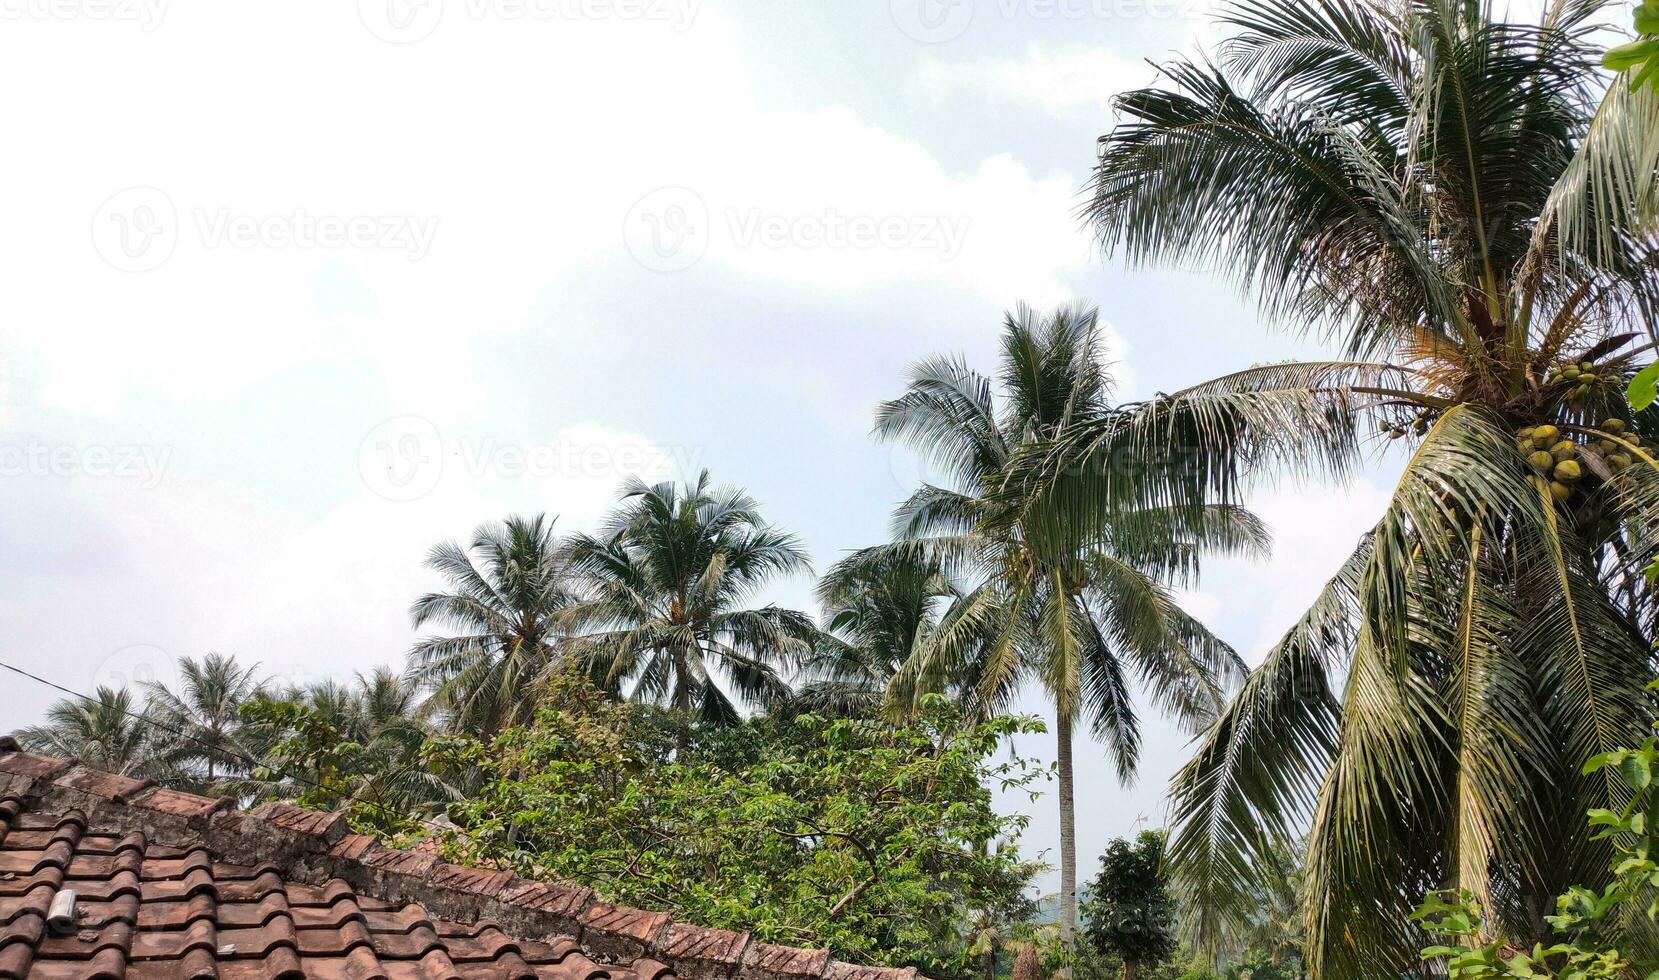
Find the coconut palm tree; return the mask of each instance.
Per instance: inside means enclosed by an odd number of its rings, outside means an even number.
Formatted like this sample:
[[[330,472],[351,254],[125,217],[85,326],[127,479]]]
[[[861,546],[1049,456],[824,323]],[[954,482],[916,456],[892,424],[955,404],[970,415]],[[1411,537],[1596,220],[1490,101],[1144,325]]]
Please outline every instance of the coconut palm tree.
[[[478,526],[469,550],[452,541],[435,546],[424,564],[447,579],[448,591],[423,595],[409,609],[416,630],[433,624],[451,628],[454,635],[422,637],[408,654],[410,673],[432,692],[429,708],[442,716],[453,730],[489,735],[506,726],[530,721],[537,707],[532,685],[561,654],[559,617],[576,598],[554,529],[554,519],[539,515]]]
[[[580,635],[576,645],[602,688],[619,692],[626,686],[634,699],[660,703],[709,723],[724,724],[738,720],[737,699],[759,707],[774,703],[789,691],[777,668],[799,661],[810,651],[818,633],[807,614],[770,605],[751,607],[746,604],[778,576],[809,571],[808,558],[796,539],[762,520],[756,502],[740,489],[712,487],[707,471],[686,487],[630,480],[599,536],[572,535],[564,552],[588,597],[571,608],[567,618]],[[737,701],[723,689],[722,679],[733,687]]]
[[[871,717],[883,708],[889,689],[904,666],[935,638],[940,617],[963,594],[940,563],[916,552],[877,548],[855,552],[833,565],[820,581],[817,592],[827,625],[797,678],[799,685],[789,698],[789,709],[839,717]]]
[[[62,699],[49,707],[45,723],[19,730],[16,737],[29,750],[80,760],[89,766],[129,777],[163,779],[178,778],[178,738],[154,726],[154,719],[134,699],[130,691],[99,686],[91,699]]]
[[[265,696],[267,687],[259,674],[257,664],[243,666],[232,656],[209,652],[203,659],[178,658],[179,688],[175,690],[160,682],[147,682],[144,686],[148,696],[147,712],[163,726],[179,733],[176,749],[181,760],[196,774],[196,783],[211,788],[222,780],[234,780],[249,774],[253,757],[242,737],[243,721],[239,711],[243,703]]]
[[[1654,555],[1655,466],[1649,416],[1631,418],[1621,396],[1659,297],[1649,240],[1624,234],[1583,249],[1560,237],[1562,201],[1602,92],[1589,39],[1601,2],[1552,3],[1539,25],[1497,22],[1485,3],[1243,0],[1221,18],[1233,33],[1211,60],[1169,62],[1158,85],[1117,97],[1120,122],[1102,141],[1088,214],[1104,246],[1136,263],[1201,260],[1233,274],[1270,314],[1339,343],[1343,361],[1260,367],[1076,425],[1062,444],[1028,460],[1015,484],[1079,528],[1101,524],[1142,490],[1093,462],[1142,447],[1179,444],[1187,476],[1164,486],[1238,500],[1252,477],[1284,468],[1345,477],[1363,460],[1359,430],[1368,423],[1410,450],[1388,508],[1304,616],[1268,654],[1174,780],[1170,865],[1194,906],[1193,939],[1212,940],[1247,914],[1254,864],[1306,827],[1305,937],[1311,977],[1396,976],[1413,969],[1421,938],[1407,917],[1426,889],[1456,885],[1479,895],[1494,932],[1524,946],[1543,935],[1550,898],[1571,884],[1605,879],[1608,846],[1582,832],[1586,808],[1619,805],[1624,793],[1609,774],[1582,775],[1587,757],[1647,734],[1654,594],[1639,572]],[[1591,187],[1578,206],[1616,211],[1632,201]]]
[[[1119,778],[1127,783],[1136,771],[1140,742],[1130,678],[1137,678],[1158,707],[1195,727],[1212,720],[1221,706],[1224,690],[1245,672],[1233,651],[1181,609],[1170,588],[1191,581],[1205,552],[1261,553],[1267,532],[1253,516],[1238,506],[1174,506],[1152,501],[1114,510],[1102,536],[1084,542],[1006,487],[1017,455],[1066,436],[1074,422],[1110,410],[1111,379],[1102,364],[1094,309],[1070,306],[1045,317],[1023,307],[1005,320],[998,385],[956,358],[938,357],[920,362],[904,395],[879,407],[877,436],[910,444],[948,477],[948,486],[922,485],[895,516],[896,543],[864,553],[865,562],[917,554],[970,584],[911,655],[893,688],[900,702],[953,685],[966,686],[986,713],[1004,709],[1027,683],[1039,685],[1055,706],[1061,873],[1060,939],[1070,944],[1077,921],[1073,733],[1084,722],[1108,745]],[[1165,463],[1122,455],[1110,464],[1152,487]]]

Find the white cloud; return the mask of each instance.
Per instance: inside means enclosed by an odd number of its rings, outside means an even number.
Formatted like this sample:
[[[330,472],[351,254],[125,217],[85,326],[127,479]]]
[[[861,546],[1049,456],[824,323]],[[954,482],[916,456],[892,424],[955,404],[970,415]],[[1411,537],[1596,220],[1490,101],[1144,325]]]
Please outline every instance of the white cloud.
[[[685,32],[647,23],[560,25],[449,21],[428,40],[406,47],[381,43],[328,8],[299,5],[272,19],[254,8],[228,5],[211,13],[175,11],[163,29],[136,39],[27,25],[0,38],[0,58],[14,77],[46,77],[69,56],[82,66],[47,98],[12,108],[15,127],[56,133],[53,155],[20,158],[13,182],[32,191],[15,198],[0,256],[12,270],[0,330],[42,357],[44,404],[113,416],[132,389],[150,387],[189,402],[222,398],[298,364],[366,358],[393,401],[437,414],[464,408],[477,394],[472,341],[521,329],[539,292],[579,269],[652,276],[629,256],[624,237],[632,206],[656,187],[686,187],[707,206],[713,239],[686,277],[725,272],[843,290],[896,282],[1048,303],[1067,297],[1062,274],[1087,267],[1090,247],[1075,223],[1072,178],[1034,176],[1008,155],[990,155],[967,173],[950,173],[915,141],[869,124],[849,109],[761,110],[729,30],[708,10]],[[311,245],[316,222],[416,228],[432,238],[424,258],[403,247]],[[94,225],[106,251],[156,228],[172,253],[152,271],[117,271],[93,248]],[[111,195],[133,186],[159,188],[163,205],[137,213],[97,213]],[[191,104],[190,113],[138,113],[108,94],[139,75],[150,106]],[[259,49],[234,58],[217,38],[258,32]],[[307,50],[304,69],[273,52]],[[488,99],[461,95],[456,80],[489,92]],[[245,245],[224,232],[227,226],[252,229]],[[72,105],[76,126],[56,125]],[[781,244],[759,231],[783,229]]]
[[[1022,57],[948,61],[932,57],[922,62],[916,80],[921,92],[937,104],[961,95],[1000,104],[1035,107],[1055,116],[1066,116],[1082,110],[1099,117],[1108,109],[1112,95],[1152,82],[1155,72],[1144,62],[1123,58],[1103,48],[1076,48],[1055,51],[1038,44],[1028,46]]]

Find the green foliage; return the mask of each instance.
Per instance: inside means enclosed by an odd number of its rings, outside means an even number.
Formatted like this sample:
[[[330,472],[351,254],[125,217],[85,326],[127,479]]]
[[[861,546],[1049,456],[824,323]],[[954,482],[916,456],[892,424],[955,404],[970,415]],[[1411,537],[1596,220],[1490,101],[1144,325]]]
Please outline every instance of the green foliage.
[[[1603,54],[1602,65],[1613,71],[1630,74],[1630,84],[1633,89],[1644,85],[1659,88],[1659,3],[1652,0],[1642,0],[1634,6],[1632,17],[1634,32],[1638,35],[1636,39],[1610,49]]]
[[[522,876],[583,882],[611,900],[666,910],[687,921],[753,932],[764,941],[831,947],[840,956],[919,968],[936,978],[964,974],[989,948],[974,932],[987,919],[1015,918],[1024,910],[1021,892],[1033,868],[1020,860],[1011,839],[1024,821],[995,814],[987,786],[1024,787],[1041,772],[1025,759],[992,756],[1012,733],[1041,730],[1032,720],[1003,719],[967,726],[941,698],[926,699],[916,722],[902,726],[846,719],[827,722],[808,714],[786,722],[754,721],[702,734],[682,753],[673,730],[650,723],[646,709],[615,703],[567,684],[533,727],[507,730],[489,744],[463,737],[438,740],[429,755],[445,767],[476,767],[486,777],[481,787],[448,810],[461,829],[441,845],[452,860],[505,867]]]
[[[1442,962],[1450,980],[1516,977],[1568,980],[1621,980],[1633,977],[1659,978],[1659,961],[1651,953],[1651,944],[1632,942],[1634,929],[1659,917],[1659,833],[1650,818],[1659,770],[1659,739],[1649,737],[1638,747],[1599,754],[1584,766],[1584,773],[1613,772],[1628,794],[1628,802],[1618,811],[1600,808],[1588,811],[1591,839],[1610,842],[1615,852],[1610,881],[1599,890],[1576,885],[1557,898],[1555,914],[1544,917],[1554,932],[1553,941],[1534,943],[1530,949],[1517,948],[1493,930],[1483,917],[1477,897],[1466,889],[1430,893],[1413,917],[1429,932],[1444,940],[1423,950],[1423,959]]]
[[[129,690],[99,686],[92,698],[78,701],[60,700],[52,705],[43,724],[18,730],[17,738],[31,751],[79,759],[89,766],[132,777],[176,780],[189,777],[180,765],[183,752],[178,738],[157,728],[147,706],[135,700]]]
[[[355,831],[392,837],[419,832],[422,825],[413,815],[417,801],[408,793],[411,786],[430,787],[437,784],[425,770],[418,750],[425,737],[418,729],[401,737],[380,732],[366,744],[352,739],[325,708],[299,700],[257,699],[241,706],[241,719],[264,732],[269,742],[261,764],[250,775],[263,786],[261,795],[282,797],[309,808],[345,811]]]
[[[1090,885],[1090,899],[1083,905],[1084,934],[1089,944],[1101,953],[1113,955],[1123,963],[1125,980],[1140,976],[1142,969],[1165,962],[1175,951],[1176,904],[1168,889],[1162,869],[1165,839],[1161,831],[1143,831],[1133,843],[1120,838],[1111,841],[1101,859],[1101,869]]]

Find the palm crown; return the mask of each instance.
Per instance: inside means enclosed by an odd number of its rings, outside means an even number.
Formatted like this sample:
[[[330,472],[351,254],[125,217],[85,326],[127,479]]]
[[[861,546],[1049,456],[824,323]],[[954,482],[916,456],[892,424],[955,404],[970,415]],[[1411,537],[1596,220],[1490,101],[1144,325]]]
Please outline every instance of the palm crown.
[[[586,593],[567,617],[577,632],[580,655],[606,690],[619,690],[628,684],[635,699],[662,702],[716,724],[738,719],[738,703],[722,686],[727,681],[742,701],[763,707],[788,693],[779,668],[800,661],[810,650],[818,632],[809,615],[771,605],[748,607],[761,588],[781,576],[809,570],[808,558],[795,538],[763,521],[756,502],[739,489],[713,487],[706,471],[682,489],[671,483],[647,485],[635,478],[624,487],[622,502],[598,537],[577,533],[569,541],[565,552]]]
[[[530,721],[537,706],[534,686],[561,653],[560,617],[575,599],[552,519],[539,515],[530,518],[512,517],[501,523],[480,525],[469,550],[452,541],[434,547],[425,565],[447,578],[450,590],[421,596],[409,610],[415,628],[437,623],[453,628],[453,635],[420,638],[409,654],[411,673],[433,691],[431,709],[441,713],[455,729],[492,733],[505,726]]]

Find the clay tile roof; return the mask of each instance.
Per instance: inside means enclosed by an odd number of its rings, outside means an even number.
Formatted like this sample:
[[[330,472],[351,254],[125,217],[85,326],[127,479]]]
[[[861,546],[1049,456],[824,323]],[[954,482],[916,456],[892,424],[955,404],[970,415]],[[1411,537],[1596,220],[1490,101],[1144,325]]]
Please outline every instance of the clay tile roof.
[[[755,943],[748,934],[676,923],[666,914],[607,904],[586,887],[518,879],[504,872],[441,863],[432,848],[401,850],[349,831],[342,815],[271,803],[245,813],[224,802],[20,751],[14,739],[0,735],[0,980],[159,980],[165,978],[236,980],[755,980],[917,980],[914,970],[862,967],[834,961],[828,952]],[[76,893],[74,927],[55,934],[46,924],[53,897],[65,888]]]

